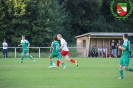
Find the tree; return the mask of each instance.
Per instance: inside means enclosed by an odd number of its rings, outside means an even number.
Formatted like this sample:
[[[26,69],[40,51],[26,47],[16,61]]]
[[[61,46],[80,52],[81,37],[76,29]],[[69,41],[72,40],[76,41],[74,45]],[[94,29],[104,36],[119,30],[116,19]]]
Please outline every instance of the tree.
[[[5,0],[1,0],[0,5],[0,11],[4,13],[2,13],[0,14],[1,16],[0,20],[1,20],[0,24],[1,24],[0,30],[4,30],[4,32],[2,31],[1,32],[0,38],[2,38],[6,37],[8,41],[10,46],[17,46],[18,43],[20,43],[21,35],[26,35],[26,38],[30,41],[32,46],[49,46],[49,45],[52,40],[53,35],[55,35],[58,33],[63,33],[64,29],[63,24],[65,17],[65,15],[63,11],[59,5],[57,0]],[[8,35],[10,36],[7,36]]]

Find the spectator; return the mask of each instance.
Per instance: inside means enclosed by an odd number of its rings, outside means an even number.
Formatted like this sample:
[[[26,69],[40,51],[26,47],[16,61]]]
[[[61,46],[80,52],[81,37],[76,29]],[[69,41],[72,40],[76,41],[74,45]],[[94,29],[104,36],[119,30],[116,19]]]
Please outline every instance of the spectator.
[[[99,58],[101,55],[103,58],[103,54],[102,47],[100,45],[98,48],[98,54]]]
[[[117,57],[117,46],[118,46],[116,42],[115,43],[113,39],[112,42],[110,44],[112,48],[112,55],[115,57]]]
[[[107,52],[107,47],[105,46],[103,46],[103,56],[105,56],[106,58]]]
[[[91,56],[94,57],[94,56],[97,57],[97,51],[96,46],[94,46],[91,51]]]
[[[8,49],[8,45],[5,38],[2,44],[3,46],[3,58],[7,58],[8,57],[7,53],[8,51],[7,47]]]

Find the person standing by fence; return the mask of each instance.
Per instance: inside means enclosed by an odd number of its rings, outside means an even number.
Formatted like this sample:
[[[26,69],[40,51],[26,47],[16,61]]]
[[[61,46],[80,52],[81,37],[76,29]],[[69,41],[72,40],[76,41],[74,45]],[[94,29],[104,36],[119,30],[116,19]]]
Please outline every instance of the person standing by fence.
[[[117,57],[117,44],[113,39],[112,42],[110,44],[112,48],[112,55],[115,57]]]
[[[3,58],[7,58],[8,56],[8,42],[7,44],[6,39],[4,39],[2,44],[3,48]]]

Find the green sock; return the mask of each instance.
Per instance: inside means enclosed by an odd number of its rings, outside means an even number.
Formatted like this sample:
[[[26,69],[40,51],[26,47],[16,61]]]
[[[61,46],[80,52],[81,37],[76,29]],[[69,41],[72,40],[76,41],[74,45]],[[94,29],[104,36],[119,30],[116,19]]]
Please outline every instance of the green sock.
[[[128,68],[128,72],[129,71],[133,72],[133,68]]]
[[[123,78],[123,69],[119,69],[120,77]]]
[[[53,66],[53,64],[51,60],[50,62],[50,66]]]
[[[63,68],[65,65],[63,62],[62,64]]]
[[[32,60],[34,60],[31,55],[28,55],[28,59],[29,58]]]
[[[21,57],[21,62],[23,62],[24,58],[23,54]]]

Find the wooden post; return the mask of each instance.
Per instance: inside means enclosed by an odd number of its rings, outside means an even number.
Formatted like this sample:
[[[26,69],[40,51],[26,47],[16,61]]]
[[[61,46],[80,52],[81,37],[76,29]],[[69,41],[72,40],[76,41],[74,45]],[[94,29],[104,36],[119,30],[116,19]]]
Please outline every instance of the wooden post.
[[[96,43],[97,43],[96,47],[98,48],[98,39],[96,39]]]
[[[109,40],[109,47],[108,45],[109,49],[109,50],[108,50],[111,55],[110,51],[110,38]]]
[[[87,58],[89,54],[88,53],[88,45],[89,41],[88,40],[88,35],[86,38],[86,56]]]
[[[86,45],[87,48],[87,56],[86,56],[87,58],[89,54],[90,42],[90,34],[87,38],[87,42],[86,40],[87,46]]]

